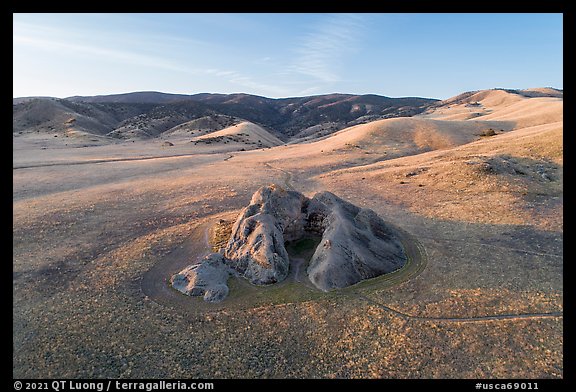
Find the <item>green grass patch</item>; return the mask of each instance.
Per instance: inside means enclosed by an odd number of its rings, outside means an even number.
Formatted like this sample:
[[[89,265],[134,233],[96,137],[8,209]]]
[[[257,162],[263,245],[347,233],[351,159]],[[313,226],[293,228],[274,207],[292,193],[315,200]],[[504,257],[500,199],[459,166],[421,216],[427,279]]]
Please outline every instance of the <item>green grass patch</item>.
[[[319,290],[311,288],[299,282],[290,282],[286,281],[265,286],[259,286],[253,285],[246,281],[240,280],[243,278],[232,278],[228,280],[228,284],[230,291],[229,296],[222,302],[231,305],[237,305],[241,307],[248,307],[250,308],[267,305],[272,305],[295,302],[301,302],[316,299],[326,298],[331,293],[325,293]]]

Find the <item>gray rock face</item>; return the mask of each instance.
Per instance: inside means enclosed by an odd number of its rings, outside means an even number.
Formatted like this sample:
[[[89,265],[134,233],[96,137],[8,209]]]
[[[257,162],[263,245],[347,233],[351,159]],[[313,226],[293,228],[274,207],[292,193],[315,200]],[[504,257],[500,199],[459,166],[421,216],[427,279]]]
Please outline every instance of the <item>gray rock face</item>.
[[[200,264],[191,265],[171,277],[171,282],[173,288],[187,295],[194,296],[203,296],[205,301],[212,302],[218,302],[223,300],[228,294],[229,289],[226,282],[230,274],[229,268],[224,262],[222,255],[214,253],[205,257]]]
[[[401,268],[407,261],[401,242],[396,238],[391,228],[370,209],[361,209],[341,199],[329,192],[322,192],[315,195],[310,202],[308,209],[310,220],[311,230],[322,233],[322,239],[313,256],[307,269],[308,276],[313,284],[318,288],[325,291],[335,288],[342,288]]]
[[[289,265],[289,258],[284,245],[285,241],[301,237],[304,232],[305,215],[302,211],[302,206],[305,198],[302,194],[292,191],[287,191],[275,185],[260,188],[253,196],[249,206],[243,209],[233,227],[231,237],[224,251],[224,256],[229,260],[228,264],[253,284],[269,284],[281,281],[288,275]]]
[[[270,185],[259,189],[253,196],[249,205],[242,210],[232,229],[232,233],[222,255],[218,253],[209,255],[198,265],[190,266],[172,277],[171,282],[174,288],[188,295],[198,296],[203,295],[205,300],[213,302],[221,301],[228,293],[227,281],[232,269],[254,284],[263,285],[282,281],[288,275],[290,264],[284,242],[297,240],[309,235],[322,236],[321,241],[310,261],[307,272],[311,282],[318,288],[325,291],[336,288],[342,288],[401,268],[408,261],[403,247],[394,230],[370,209],[362,209],[328,192],[319,192],[311,200],[296,191],[287,191],[276,185]]]

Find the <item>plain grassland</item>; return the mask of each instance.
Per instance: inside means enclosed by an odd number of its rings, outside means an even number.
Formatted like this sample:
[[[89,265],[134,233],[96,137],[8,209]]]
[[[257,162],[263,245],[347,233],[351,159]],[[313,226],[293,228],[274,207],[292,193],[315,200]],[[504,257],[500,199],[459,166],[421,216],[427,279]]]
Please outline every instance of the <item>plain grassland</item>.
[[[341,131],[321,141],[247,151],[232,151],[229,144],[194,145],[188,142],[165,148],[157,140],[82,148],[42,148],[39,140],[15,136],[13,183],[13,377],[22,378],[128,377],[133,378],[303,377],[350,378],[563,378],[563,317],[492,319],[492,315],[563,312],[563,160],[561,98],[510,99],[499,93],[475,98],[482,106],[467,107],[464,101],[417,118],[386,120]],[[390,288],[367,284],[360,295],[306,293],[306,286],[291,280],[276,288],[254,288],[232,283],[230,298],[213,308],[205,304],[200,311],[184,311],[195,299],[178,295],[181,306],[157,302],[143,290],[143,284],[155,269],[166,275],[161,263],[171,257],[187,264],[206,247],[206,230],[222,219],[233,219],[257,188],[271,182],[290,185],[309,196],[320,190],[330,191],[360,206],[369,208],[419,241],[428,261],[421,273]],[[495,136],[481,137],[482,117],[499,122]],[[445,321],[441,318],[483,318],[482,322]],[[473,122],[463,128],[446,119]],[[473,110],[482,114],[464,120]]]

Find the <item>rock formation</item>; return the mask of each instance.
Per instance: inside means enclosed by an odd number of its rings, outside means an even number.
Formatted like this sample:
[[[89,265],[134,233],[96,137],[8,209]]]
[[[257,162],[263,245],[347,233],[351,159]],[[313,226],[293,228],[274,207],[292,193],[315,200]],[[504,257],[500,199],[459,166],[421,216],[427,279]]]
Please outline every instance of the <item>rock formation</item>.
[[[229,289],[226,283],[230,274],[229,269],[223,261],[223,256],[217,253],[212,253],[204,258],[201,263],[189,266],[178,273],[172,276],[171,281],[172,287],[186,295],[195,296],[203,296],[205,301],[212,302],[218,302],[224,299],[228,294]]]
[[[223,254],[230,261],[229,265],[241,274],[253,284],[268,284],[283,281],[288,274],[289,266],[289,257],[284,245],[285,241],[299,238],[303,235],[305,215],[302,211],[302,207],[305,197],[300,193],[293,191],[287,191],[275,185],[260,188],[253,196],[249,206],[242,210],[232,229],[232,234]]]
[[[307,271],[310,281],[318,288],[324,291],[343,287],[399,269],[406,263],[407,259],[400,241],[395,235],[395,231],[370,209],[363,209],[343,200],[329,192],[320,192],[310,199],[298,192],[285,190],[275,184],[259,189],[253,196],[249,205],[242,210],[232,228],[232,234],[222,254],[216,253],[206,257],[200,264],[188,267],[171,278],[173,287],[188,295],[198,296],[203,295],[205,300],[214,302],[222,300],[229,292],[225,282],[231,273],[235,272],[254,284],[261,285],[276,283],[285,279],[289,272],[290,262],[284,243],[313,235],[323,237],[310,261]]]
[[[310,261],[307,271],[310,281],[318,288],[325,291],[335,288],[341,288],[399,269],[406,263],[407,259],[400,241],[395,235],[392,229],[373,211],[369,209],[362,209],[341,199],[329,192],[322,192],[316,194],[311,200],[307,208],[309,229],[322,235],[322,239]]]

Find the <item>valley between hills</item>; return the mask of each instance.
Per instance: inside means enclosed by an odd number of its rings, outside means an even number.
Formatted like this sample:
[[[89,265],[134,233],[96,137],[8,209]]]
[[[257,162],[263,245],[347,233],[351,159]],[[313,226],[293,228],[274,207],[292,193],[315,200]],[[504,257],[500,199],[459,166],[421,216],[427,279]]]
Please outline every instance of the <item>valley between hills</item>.
[[[135,93],[93,97],[47,98],[14,98],[13,108],[13,378],[563,378],[563,91],[547,88],[521,90],[498,89],[467,92],[446,100],[339,94],[312,97],[273,99],[248,95]],[[401,232],[410,261],[405,269],[327,293],[305,284],[301,273],[316,243],[291,244],[290,257],[301,260],[281,284],[261,287],[231,278],[229,297],[215,304],[182,295],[169,287],[170,276],[219,247],[229,227],[259,187],[272,184],[310,196],[326,190],[358,206],[371,209]]]

